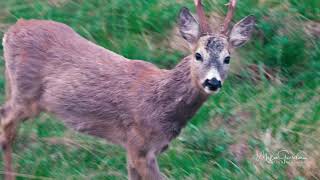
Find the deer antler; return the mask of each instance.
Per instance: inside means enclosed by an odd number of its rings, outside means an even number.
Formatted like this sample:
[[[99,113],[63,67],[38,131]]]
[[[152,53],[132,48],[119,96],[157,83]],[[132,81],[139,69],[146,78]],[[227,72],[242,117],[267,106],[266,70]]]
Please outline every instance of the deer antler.
[[[222,34],[226,35],[228,31],[228,29],[230,22],[232,19],[234,12],[236,4],[236,0],[230,0],[228,4],[228,11],[225,19],[223,25],[221,32],[221,34]]]
[[[205,34],[207,33],[211,33],[211,29],[210,31],[209,25],[204,12],[203,9],[202,5],[201,0],[194,0],[195,5],[196,7],[196,11],[198,16],[201,32],[201,33]]]

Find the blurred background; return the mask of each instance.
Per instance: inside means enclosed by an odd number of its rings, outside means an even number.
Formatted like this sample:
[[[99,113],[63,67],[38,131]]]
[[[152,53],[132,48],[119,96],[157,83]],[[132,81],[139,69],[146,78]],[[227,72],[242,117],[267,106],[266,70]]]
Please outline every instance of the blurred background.
[[[233,23],[250,14],[256,15],[258,23],[251,42],[233,52],[231,60],[231,72],[220,94],[211,97],[199,111],[177,139],[173,141],[169,149],[158,158],[162,172],[170,179],[320,179],[320,33],[320,0],[238,0]],[[48,19],[62,22],[70,26],[87,39],[129,58],[149,61],[163,68],[172,68],[185,56],[189,53],[185,42],[179,37],[176,20],[180,8],[186,6],[194,12],[193,0],[128,0],[124,1],[112,0],[0,0],[0,35],[1,39],[5,31],[20,18],[29,19]],[[103,140],[80,134],[68,129],[58,121],[46,114],[43,114],[36,119],[27,121],[20,126],[19,133],[14,145],[14,165],[19,179],[127,179],[125,151],[119,147],[108,143]],[[225,5],[228,0],[202,0],[213,29],[218,29],[227,9]],[[2,49],[0,44],[0,100],[4,101],[4,65]],[[0,175],[4,168],[0,165]]]

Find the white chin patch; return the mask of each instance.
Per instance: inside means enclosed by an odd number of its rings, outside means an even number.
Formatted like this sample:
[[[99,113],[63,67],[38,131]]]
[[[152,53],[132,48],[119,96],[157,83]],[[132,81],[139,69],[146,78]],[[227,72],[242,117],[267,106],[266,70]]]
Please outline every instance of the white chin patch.
[[[208,87],[204,87],[204,91],[208,94],[212,94],[215,93],[215,94],[219,92],[220,89],[218,89],[214,91],[210,90]]]
[[[2,46],[5,47],[6,39],[6,35],[4,35],[2,41]]]

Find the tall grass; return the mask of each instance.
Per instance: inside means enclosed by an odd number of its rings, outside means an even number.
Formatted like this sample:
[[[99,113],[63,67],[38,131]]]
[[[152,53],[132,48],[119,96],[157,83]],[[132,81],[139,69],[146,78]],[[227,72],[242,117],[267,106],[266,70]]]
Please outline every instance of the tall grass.
[[[319,22],[320,6],[318,0],[301,1],[297,0],[274,1],[242,0],[238,5],[235,16],[236,21],[249,14],[254,14],[259,20],[252,42],[237,51],[238,56],[232,59],[243,64],[237,75],[231,74],[225,84],[221,93],[211,97],[199,111],[182,133],[159,159],[162,172],[171,179],[288,179],[320,178],[319,154],[317,150],[320,146],[319,138],[320,100],[320,49],[319,36],[309,34],[304,27],[310,22]],[[146,1],[54,0],[47,1],[37,0],[1,0],[0,5],[0,35],[2,36],[7,26],[14,23],[18,18],[31,19],[49,19],[66,23],[87,39],[132,59],[141,59],[152,62],[163,68],[173,67],[185,54],[169,46],[167,42],[171,40],[172,30],[175,26],[177,13],[182,6],[186,6],[193,10],[193,1],[162,1],[150,0]],[[21,125],[14,147],[14,161],[19,179],[127,179],[125,153],[123,149],[99,139],[79,134],[65,128],[63,124],[46,114],[43,114],[34,120],[27,121]],[[257,153],[262,152],[272,154],[284,149],[296,153],[305,152],[307,159],[300,162],[284,163],[269,163],[257,158]],[[222,17],[225,13],[225,1],[210,0],[204,2],[207,13],[218,12]],[[253,74],[246,68],[248,64],[255,64],[260,68],[258,80],[252,80]],[[275,80],[269,81],[263,74],[263,67],[275,69]],[[0,78],[0,93],[4,95],[4,79],[3,74]],[[4,59],[1,55],[1,69],[3,72]]]

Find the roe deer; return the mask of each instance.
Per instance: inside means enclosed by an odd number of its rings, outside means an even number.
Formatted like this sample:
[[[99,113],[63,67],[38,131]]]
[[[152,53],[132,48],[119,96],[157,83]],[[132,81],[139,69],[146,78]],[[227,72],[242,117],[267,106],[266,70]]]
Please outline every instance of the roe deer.
[[[14,179],[11,154],[11,146],[19,122],[37,115],[41,112],[46,112],[54,115],[68,126],[78,131],[106,139],[113,143],[123,146],[127,151],[128,179],[163,179],[157,164],[156,156],[166,149],[170,141],[178,135],[187,122],[210,95],[219,91],[227,75],[230,59],[230,50],[240,46],[247,42],[255,25],[255,20],[254,16],[248,16],[237,23],[228,34],[227,29],[234,10],[235,0],[230,0],[228,13],[222,31],[217,33],[211,33],[205,17],[200,0],[195,0],[199,22],[191,14],[187,8],[182,8],[178,20],[179,27],[182,37],[190,44],[191,54],[183,59],[176,67],[171,70],[160,69],[150,63],[138,60],[129,60],[122,56],[101,47],[83,38],[66,25],[57,22],[40,20],[20,20],[8,30],[3,39],[7,100],[0,110],[0,140],[4,153],[5,179]]]

